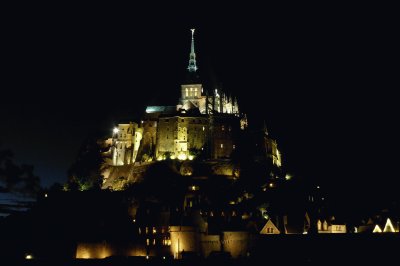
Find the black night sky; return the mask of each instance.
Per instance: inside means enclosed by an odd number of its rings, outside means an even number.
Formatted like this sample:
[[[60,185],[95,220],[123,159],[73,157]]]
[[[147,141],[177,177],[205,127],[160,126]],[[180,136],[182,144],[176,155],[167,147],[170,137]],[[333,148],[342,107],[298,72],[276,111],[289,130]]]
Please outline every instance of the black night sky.
[[[185,10],[163,7],[135,7],[119,8],[104,6],[59,7],[23,6],[9,9],[1,27],[1,63],[2,67],[0,117],[1,124],[0,137],[1,148],[11,148],[18,162],[33,164],[44,186],[66,181],[66,171],[76,157],[79,148],[85,138],[98,131],[111,132],[113,125],[120,119],[139,116],[147,104],[176,104],[179,96],[179,86],[185,77],[190,47],[190,27],[196,28],[196,53],[201,76],[207,86],[219,85],[237,95],[243,111],[251,118],[265,118],[271,135],[276,138],[289,171],[302,178],[316,180],[326,187],[338,201],[343,197],[358,202],[368,202],[372,199],[392,200],[396,198],[395,182],[398,177],[399,142],[398,117],[399,61],[398,20],[391,14],[374,7],[322,7],[291,6],[276,8],[234,6],[191,7]]]

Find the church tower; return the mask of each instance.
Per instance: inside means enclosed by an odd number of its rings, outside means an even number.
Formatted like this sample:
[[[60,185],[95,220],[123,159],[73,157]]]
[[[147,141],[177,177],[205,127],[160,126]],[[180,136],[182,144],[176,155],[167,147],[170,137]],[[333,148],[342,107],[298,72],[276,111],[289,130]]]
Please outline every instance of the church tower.
[[[205,113],[205,97],[202,95],[203,91],[203,86],[199,81],[199,77],[197,72],[198,68],[196,62],[196,56],[194,42],[194,35],[195,29],[191,29],[191,47],[189,57],[189,64],[187,68],[188,72],[188,76],[186,84],[181,85],[181,98],[180,100],[181,104],[177,107],[187,110],[198,108],[201,113]]]

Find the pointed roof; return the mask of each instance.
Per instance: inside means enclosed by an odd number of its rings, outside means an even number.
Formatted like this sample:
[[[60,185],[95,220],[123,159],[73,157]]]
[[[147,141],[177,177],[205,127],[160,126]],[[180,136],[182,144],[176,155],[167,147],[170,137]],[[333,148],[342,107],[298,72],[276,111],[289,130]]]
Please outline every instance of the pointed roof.
[[[373,230],[373,233],[382,233],[382,230],[378,224],[376,224]]]
[[[189,58],[189,63],[188,68],[187,68],[189,72],[196,72],[198,68],[196,64],[196,57],[194,45],[194,33],[195,29],[191,29],[192,34],[191,43],[191,50]]]
[[[390,219],[391,218],[387,218],[387,220],[383,230],[383,232],[391,232],[393,233],[397,231],[395,230],[393,225]]]
[[[269,219],[260,232],[260,234],[280,234],[280,233],[279,229],[275,226],[271,219]],[[270,231],[267,229],[271,228],[274,229]]]

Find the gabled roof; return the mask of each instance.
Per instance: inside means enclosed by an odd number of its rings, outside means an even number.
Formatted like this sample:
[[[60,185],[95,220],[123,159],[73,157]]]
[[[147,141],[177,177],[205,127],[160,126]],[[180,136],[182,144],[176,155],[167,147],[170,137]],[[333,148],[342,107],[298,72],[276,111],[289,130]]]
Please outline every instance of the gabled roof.
[[[269,219],[264,226],[260,232],[260,234],[280,234],[280,231],[279,230],[272,221],[273,220]],[[273,233],[268,232],[267,228],[273,228]]]
[[[387,218],[385,222],[383,221],[372,223],[370,223],[370,220],[366,225],[362,225],[358,227],[358,232],[360,233],[365,232],[380,233],[384,233],[389,232],[387,233],[394,232],[392,233],[396,232],[396,229],[392,222],[390,218]]]
[[[372,232],[375,233],[382,233],[382,230],[378,224],[376,224]]]
[[[387,218],[386,223],[384,227],[383,232],[389,232],[393,233],[396,232],[396,231],[390,219],[391,218]]]

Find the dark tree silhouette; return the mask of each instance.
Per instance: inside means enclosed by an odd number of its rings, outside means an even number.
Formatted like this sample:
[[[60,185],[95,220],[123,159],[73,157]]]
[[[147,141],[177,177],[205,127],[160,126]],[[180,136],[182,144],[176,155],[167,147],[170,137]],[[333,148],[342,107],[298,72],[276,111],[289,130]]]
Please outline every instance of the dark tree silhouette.
[[[13,161],[13,153],[9,150],[0,150],[0,189],[6,192],[17,193],[33,197],[40,189],[40,181],[39,177],[34,174],[34,167],[29,165],[24,164],[20,166],[15,164]]]
[[[84,143],[79,151],[77,159],[69,169],[68,172],[68,188],[71,190],[80,190],[99,189],[102,183],[103,178],[102,171],[105,167],[103,155],[102,157],[101,152],[101,147],[98,143],[95,138],[88,138]]]

